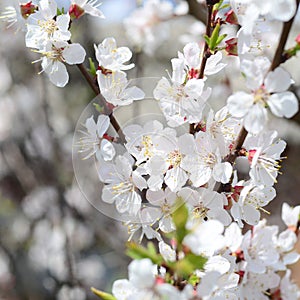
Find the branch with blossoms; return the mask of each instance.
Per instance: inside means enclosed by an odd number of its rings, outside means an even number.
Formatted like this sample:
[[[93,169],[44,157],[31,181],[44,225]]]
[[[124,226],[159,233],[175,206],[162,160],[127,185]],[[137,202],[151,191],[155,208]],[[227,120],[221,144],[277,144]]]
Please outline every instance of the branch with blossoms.
[[[285,45],[299,4],[296,0],[267,1],[262,5],[256,1],[206,1],[208,13],[204,43],[188,42],[176,58],[171,59],[172,71],[169,78],[163,77],[156,83],[152,95],[164,119],[164,123],[156,120],[134,122],[121,128],[114,115],[118,107],[132,105],[134,101],[146,101],[149,96],[140,86],[130,83],[125,72],[135,66],[128,63],[133,55],[128,47],[118,47],[114,37],[105,38],[99,45],[94,46],[97,65],[90,59],[90,71],[83,66],[86,51],[79,43],[71,43],[71,24],[85,13],[102,18],[102,14],[95,1],[72,1],[67,13],[59,9],[55,0],[42,0],[37,4],[30,2],[21,6],[21,17],[26,20],[26,46],[41,55],[42,70],[57,87],[64,87],[69,79],[65,64],[76,65],[100,100],[95,109],[99,115],[86,117],[75,136],[76,155],[82,160],[94,163],[101,186],[101,200],[127,227],[129,235],[128,254],[133,260],[128,269],[129,279],[115,280],[111,294],[92,289],[100,298],[109,300],[160,299],[204,300],[213,299],[276,299],[291,300],[300,298],[300,290],[290,279],[291,273],[289,266],[299,260],[300,256],[294,249],[299,231],[299,218],[300,206],[293,208],[284,203],[281,216],[287,228],[279,233],[278,226],[269,226],[260,214],[269,212],[264,208],[276,197],[275,185],[286,142],[278,137],[277,131],[268,128],[269,112],[280,118],[291,118],[297,113],[299,104],[294,94],[288,90],[293,82],[290,75],[281,64],[293,57],[298,50],[298,45],[285,51]],[[208,104],[215,86],[210,83],[216,75],[230,66],[224,62],[223,49],[234,57],[244,80],[245,88],[230,95],[225,106],[216,112]],[[145,7],[149,9],[146,27],[148,34],[165,17],[176,10],[168,1],[151,0],[132,15],[146,14]],[[278,45],[273,45],[273,41],[265,41],[277,48],[272,63],[261,48],[264,39],[257,40],[257,32],[276,22],[284,22]],[[235,162],[238,157],[249,164],[247,176],[241,177]],[[144,238],[157,241],[146,246],[140,245]],[[222,33],[228,28],[235,32],[233,38]],[[250,225],[252,230],[241,232],[245,224]]]

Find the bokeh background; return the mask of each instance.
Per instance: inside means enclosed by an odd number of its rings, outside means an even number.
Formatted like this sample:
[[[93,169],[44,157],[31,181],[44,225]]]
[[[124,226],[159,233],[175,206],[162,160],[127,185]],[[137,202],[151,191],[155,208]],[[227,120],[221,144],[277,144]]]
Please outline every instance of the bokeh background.
[[[124,254],[128,231],[121,223],[107,217],[94,208],[83,196],[75,180],[72,164],[72,141],[75,127],[82,111],[95,96],[76,67],[69,67],[70,83],[63,89],[53,86],[45,76],[36,74],[40,71],[40,65],[30,63],[39,57],[24,46],[24,33],[1,23],[0,46],[0,300],[68,299],[77,300],[94,298],[89,289],[93,286],[110,291],[112,281],[127,276],[127,267],[129,260]],[[204,31],[205,7],[194,0],[188,1],[189,11],[187,15],[175,17],[155,25],[153,37],[148,39],[144,46],[135,43],[132,32],[126,35],[126,30],[132,30],[132,20],[123,22],[144,1],[124,0],[104,0],[101,9],[106,17],[105,21],[85,16],[72,25],[72,42],[80,42],[85,48],[89,56],[94,58],[93,45],[100,43],[105,37],[114,36],[120,46],[130,46],[134,53],[133,60],[138,66],[129,73],[130,78],[168,76],[166,70],[170,68],[170,60],[189,41],[201,41],[201,35]],[[264,216],[272,223],[281,226],[280,213],[282,202],[287,202],[292,205],[300,205],[300,114],[289,120],[272,119],[269,126],[278,130],[280,136],[288,142],[282,169],[283,175],[279,176],[277,187],[278,196],[267,209],[272,213]],[[224,61],[228,63],[228,68],[212,78],[208,84],[214,88],[209,105],[216,109],[222,107],[232,91],[245,88],[242,77],[238,71],[236,58],[224,56]],[[293,76],[295,83],[292,88],[296,95],[300,96],[300,58],[294,58],[284,65]],[[281,24],[274,24],[275,29],[264,35],[268,43],[255,51],[264,51],[271,59],[280,29]],[[289,45],[293,45],[295,38],[300,31],[300,18],[298,14],[289,39]],[[300,269],[295,265],[294,277],[300,285]],[[0,10],[13,1],[0,0]],[[238,28],[226,28],[228,35]],[[241,170],[246,167],[238,162]],[[177,1],[170,1],[174,6]]]

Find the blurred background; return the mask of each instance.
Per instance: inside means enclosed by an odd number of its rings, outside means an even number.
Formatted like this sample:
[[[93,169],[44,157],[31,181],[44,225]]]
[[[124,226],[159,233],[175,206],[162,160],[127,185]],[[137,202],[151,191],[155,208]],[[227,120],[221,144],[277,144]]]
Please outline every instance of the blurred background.
[[[128,231],[121,223],[107,217],[94,208],[83,196],[74,178],[72,163],[72,141],[75,127],[81,113],[95,96],[76,67],[68,67],[70,82],[64,89],[58,88],[51,84],[46,76],[38,75],[41,65],[30,63],[39,57],[24,46],[24,32],[2,22],[0,40],[0,300],[70,299],[74,300],[95,299],[89,290],[91,286],[110,291],[113,280],[127,276],[127,267],[129,260],[124,254]],[[94,58],[94,44],[99,44],[106,37],[115,37],[119,46],[129,46],[134,53],[133,60],[137,67],[129,72],[130,78],[168,76],[166,70],[170,70],[170,59],[176,56],[186,43],[192,41],[201,42],[201,36],[205,30],[205,7],[196,1],[169,1],[174,9],[173,15],[165,17],[160,11],[139,11],[139,19],[135,10],[143,5],[143,1],[125,0],[104,0],[101,9],[106,17],[105,21],[86,16],[72,24],[72,41],[82,43],[90,57]],[[291,205],[300,205],[300,118],[299,114],[291,120],[272,119],[269,126],[278,130],[280,136],[289,142],[285,155],[289,158],[282,162],[283,176],[279,176],[277,187],[278,196],[267,209],[272,213],[264,216],[273,224],[283,225],[280,219],[281,202],[287,202]],[[238,69],[237,58],[223,55],[228,68],[210,79],[209,85],[214,88],[209,104],[215,109],[222,107],[232,92],[245,87]],[[263,36],[267,44],[257,46],[253,51],[264,51],[271,59],[281,24],[272,24],[275,28],[270,32],[258,31],[257,42]],[[300,96],[300,59],[294,58],[284,65],[296,80],[292,90]],[[298,15],[290,36],[289,45],[293,45],[300,28],[300,21]],[[223,29],[230,37],[238,28],[229,27]],[[295,267],[294,277],[300,285],[300,269]],[[13,1],[0,0],[0,10]]]

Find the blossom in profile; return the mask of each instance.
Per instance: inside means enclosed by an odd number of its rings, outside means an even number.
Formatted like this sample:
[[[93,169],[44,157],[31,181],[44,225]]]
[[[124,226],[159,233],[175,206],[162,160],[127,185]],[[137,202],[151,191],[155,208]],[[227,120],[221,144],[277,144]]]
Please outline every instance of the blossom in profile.
[[[115,155],[115,150],[113,145],[111,142],[112,138],[107,133],[110,123],[109,117],[105,115],[99,115],[96,123],[93,116],[92,116],[86,120],[85,125],[87,131],[81,131],[84,135],[84,137],[80,139],[81,150],[78,152],[85,153],[85,155],[83,159],[87,159],[95,155],[100,162],[102,160],[107,161],[112,160]]]
[[[8,24],[6,28],[14,27],[17,31],[19,30],[26,31],[26,22],[28,18],[31,14],[35,13],[38,7],[38,5],[37,7],[38,1],[29,1],[25,3],[19,3],[8,6],[5,7],[1,13],[0,11],[0,20],[5,22]]]
[[[99,11],[99,7],[102,3],[101,2],[100,4],[98,0],[72,0],[71,3],[69,10],[69,13],[71,17],[71,19],[78,19],[85,14],[89,14],[89,15],[101,18],[105,18],[104,15],[100,9]]]

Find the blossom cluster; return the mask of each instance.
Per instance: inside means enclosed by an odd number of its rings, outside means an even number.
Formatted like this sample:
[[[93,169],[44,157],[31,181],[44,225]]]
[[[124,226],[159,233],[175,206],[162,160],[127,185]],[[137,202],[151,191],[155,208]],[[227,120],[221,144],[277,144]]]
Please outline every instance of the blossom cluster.
[[[86,119],[80,131],[81,135],[75,146],[82,160],[94,159],[102,189],[101,201],[113,207],[127,226],[131,241],[139,231],[139,239],[156,239],[160,250],[135,248],[135,259],[129,266],[129,280],[117,280],[113,286],[113,295],[99,297],[121,300],[144,299],[215,299],[275,299],[292,300],[300,298],[299,289],[291,281],[288,266],[298,261],[300,257],[294,250],[299,229],[299,206],[292,208],[284,203],[282,217],[288,228],[280,234],[277,226],[269,226],[261,218],[261,213],[268,213],[265,208],[276,196],[275,185],[287,143],[278,137],[277,131],[267,127],[270,116],[290,118],[298,112],[298,99],[289,89],[293,81],[281,62],[274,63],[263,51],[255,53],[249,50],[255,47],[255,29],[258,23],[282,21],[290,21],[296,13],[296,1],[290,0],[259,2],[255,0],[206,1],[211,18],[208,22],[205,43],[190,42],[171,60],[172,74],[157,81],[153,93],[166,123],[155,120],[131,124],[121,128],[112,120],[115,109],[146,98],[146,93],[139,87],[131,84],[125,71],[133,69],[132,52],[128,47],[118,47],[114,37],[105,38],[99,45],[94,46],[97,65],[91,63],[91,80],[105,100],[103,113]],[[83,64],[86,52],[80,44],[71,43],[71,22],[86,13],[102,18],[103,14],[99,11],[97,1],[72,0],[67,13],[59,9],[55,0],[42,0],[38,3],[30,2],[21,6],[21,17],[26,20],[26,46],[41,55],[42,69],[48,75],[51,82],[60,87],[66,86],[69,78],[65,64]],[[138,45],[153,52],[157,45],[151,41],[162,22],[184,12],[184,7],[174,7],[168,1],[150,0],[126,20],[127,28],[131,29]],[[225,53],[234,55],[244,80],[246,91],[235,91],[228,98],[225,106],[216,111],[210,108],[209,102],[214,87],[210,80],[226,69]],[[248,164],[247,176],[240,175],[235,163],[237,159]],[[221,33],[221,28],[229,27],[237,32],[233,38]],[[251,229],[244,233],[243,228],[249,225]]]
[[[179,299],[183,300],[202,299],[245,299],[249,300],[264,299],[298,299],[300,295],[299,289],[291,280],[291,271],[286,267],[299,259],[300,255],[292,250],[297,240],[296,234],[293,230],[299,217],[300,207],[291,208],[288,204],[283,203],[282,217],[288,228],[280,233],[277,226],[267,226],[266,220],[262,220],[243,235],[240,228],[236,223],[231,223],[225,230],[222,223],[216,220],[212,220],[199,224],[186,224],[191,231],[183,239],[184,250],[179,252],[174,243],[172,247],[161,241],[159,245],[159,250],[164,262],[160,265],[156,265],[149,257],[138,260],[133,260],[128,267],[128,273],[129,279],[120,279],[114,282],[112,290],[113,295],[117,300],[136,299]],[[200,255],[207,258],[202,270],[195,270],[191,277],[186,278],[189,283],[180,288],[170,284],[175,278],[170,273],[170,266],[177,260],[182,262],[191,255]],[[278,271],[285,272],[285,276],[279,277]],[[194,281],[199,282],[196,289],[193,285]]]

